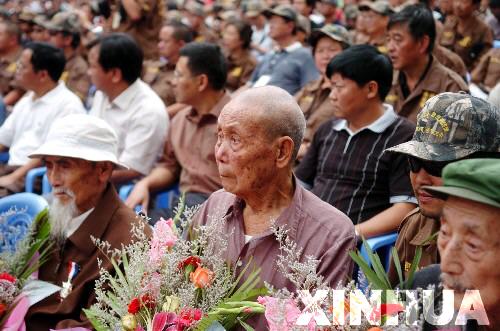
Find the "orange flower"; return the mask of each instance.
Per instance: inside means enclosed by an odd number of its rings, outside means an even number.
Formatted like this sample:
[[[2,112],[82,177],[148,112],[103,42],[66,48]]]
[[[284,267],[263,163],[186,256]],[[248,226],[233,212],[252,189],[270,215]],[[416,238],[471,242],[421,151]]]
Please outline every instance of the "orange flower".
[[[190,279],[193,284],[198,288],[204,288],[210,285],[213,277],[213,272],[207,269],[200,266],[199,265],[195,271],[190,273]]]

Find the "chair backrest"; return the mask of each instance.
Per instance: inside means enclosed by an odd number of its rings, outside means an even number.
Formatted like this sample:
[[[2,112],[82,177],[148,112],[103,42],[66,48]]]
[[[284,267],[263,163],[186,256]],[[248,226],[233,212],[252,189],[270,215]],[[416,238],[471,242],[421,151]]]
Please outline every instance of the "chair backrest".
[[[0,199],[0,252],[8,250],[12,251],[15,250],[16,243],[26,235],[35,216],[48,206],[48,204],[46,200],[40,196],[32,193],[25,192],[16,194]]]

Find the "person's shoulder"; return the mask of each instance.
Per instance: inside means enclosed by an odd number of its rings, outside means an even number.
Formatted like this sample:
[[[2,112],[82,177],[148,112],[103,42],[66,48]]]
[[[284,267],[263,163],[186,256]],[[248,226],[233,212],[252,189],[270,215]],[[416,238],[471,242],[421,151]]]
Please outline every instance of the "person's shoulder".
[[[232,205],[234,203],[237,198],[237,196],[227,191],[222,188],[212,193],[211,194],[207,200],[207,203],[211,205],[220,205],[221,207],[226,206]]]
[[[416,207],[416,208],[409,212],[403,219],[398,229],[398,233],[402,233],[407,231],[406,230],[411,228],[415,226],[421,219],[420,207]]]
[[[141,217],[136,215],[134,211],[126,206],[123,202],[119,201],[114,212],[111,216],[108,226],[103,236],[103,240],[106,240],[113,248],[120,248],[122,244],[127,244],[133,241],[133,228],[140,228],[142,227],[147,237],[150,237],[152,232],[150,227]]]
[[[438,61],[437,62],[433,71],[429,73],[433,79],[440,80],[442,84],[451,83],[457,84],[458,89],[467,91],[468,87],[463,78],[457,73],[451,69],[447,67]],[[442,90],[437,92],[443,92]]]
[[[402,133],[411,133],[412,136],[416,127],[415,123],[404,117],[399,115],[398,114],[396,119],[389,127],[393,126],[397,126],[397,130]]]
[[[145,106],[143,113],[141,110],[141,117],[144,118],[146,117],[144,112],[155,113],[158,115],[165,116],[166,118],[165,104],[154,90],[150,86],[140,79],[138,81],[139,100],[140,104]]]
[[[322,200],[310,191],[300,188],[303,192],[302,193],[303,204],[302,205],[301,211],[304,215],[303,219],[305,223],[311,223],[304,226],[312,226],[321,228],[328,232],[335,232],[339,234],[354,234],[354,225],[347,215],[338,209],[326,202]]]

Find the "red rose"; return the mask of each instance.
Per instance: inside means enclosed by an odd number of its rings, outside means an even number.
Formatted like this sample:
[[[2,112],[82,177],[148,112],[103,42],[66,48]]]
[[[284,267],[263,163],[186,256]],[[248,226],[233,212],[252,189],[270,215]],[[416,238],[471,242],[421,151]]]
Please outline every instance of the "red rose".
[[[8,281],[12,283],[14,283],[16,282],[16,278],[8,273],[4,272],[2,273],[0,273],[0,280],[4,280]]]
[[[154,299],[149,295],[147,294],[145,294],[140,297],[141,304],[149,309],[150,309],[154,308],[156,304]]]
[[[183,261],[179,263],[178,267],[179,269],[183,269],[190,265],[196,268],[201,265],[201,260],[199,257],[195,256],[190,256]]]
[[[128,308],[128,312],[132,314],[136,314],[140,309],[141,303],[139,299],[137,298],[135,298],[129,303]]]
[[[194,322],[198,321],[202,318],[203,312],[199,309],[193,309],[185,308],[179,313],[177,321],[178,327],[184,328],[188,328],[191,327]]]

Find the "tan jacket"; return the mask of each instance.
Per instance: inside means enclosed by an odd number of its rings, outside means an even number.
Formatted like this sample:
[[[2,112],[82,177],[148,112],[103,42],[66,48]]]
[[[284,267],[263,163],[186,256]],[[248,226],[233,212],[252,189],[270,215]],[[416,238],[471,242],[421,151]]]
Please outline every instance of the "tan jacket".
[[[236,58],[230,55],[226,57],[227,61],[227,77],[226,86],[230,91],[234,91],[245,84],[250,78],[254,69],[256,68],[257,62],[253,55],[249,51],[245,51],[244,55]]]
[[[422,256],[417,270],[431,264],[439,263],[439,251],[438,253],[436,238],[429,240],[435,233],[439,231],[440,225],[439,220],[427,217],[421,214],[419,208],[416,208],[406,216],[403,220],[398,231],[398,238],[395,245],[401,265],[404,278],[406,279],[411,267],[416,251],[417,247],[422,246]],[[391,258],[389,273],[389,278],[393,286],[399,283],[399,278]]]
[[[468,86],[458,74],[445,67],[433,58],[431,65],[424,77],[405,99],[401,85],[403,73],[395,70],[393,83],[392,87],[385,101],[393,106],[396,112],[412,121],[416,123],[417,116],[427,100],[436,95],[443,92],[451,92],[468,91]]]
[[[0,95],[4,96],[13,89],[15,88],[15,82],[14,80],[17,68],[17,62],[21,54],[22,50],[21,48],[20,51],[13,56],[9,58],[0,59]]]
[[[81,55],[76,55],[68,59],[66,64],[65,69],[60,79],[66,83],[67,87],[79,97],[84,102],[88,94],[91,83],[90,78],[87,73],[88,69],[88,64]]]
[[[494,88],[500,81],[500,48],[496,48],[488,51],[480,60],[478,64],[472,73],[472,81],[480,86],[484,86],[490,89]]]
[[[174,76],[175,64],[161,63],[158,61],[145,61],[144,66],[143,81],[149,85],[158,95],[162,99],[166,106],[171,105],[175,103],[175,95],[172,83]]]
[[[467,69],[464,62],[457,54],[450,50],[438,44],[435,44],[433,54],[436,59],[442,64],[446,67],[459,74],[461,78],[466,78],[467,74]]]

